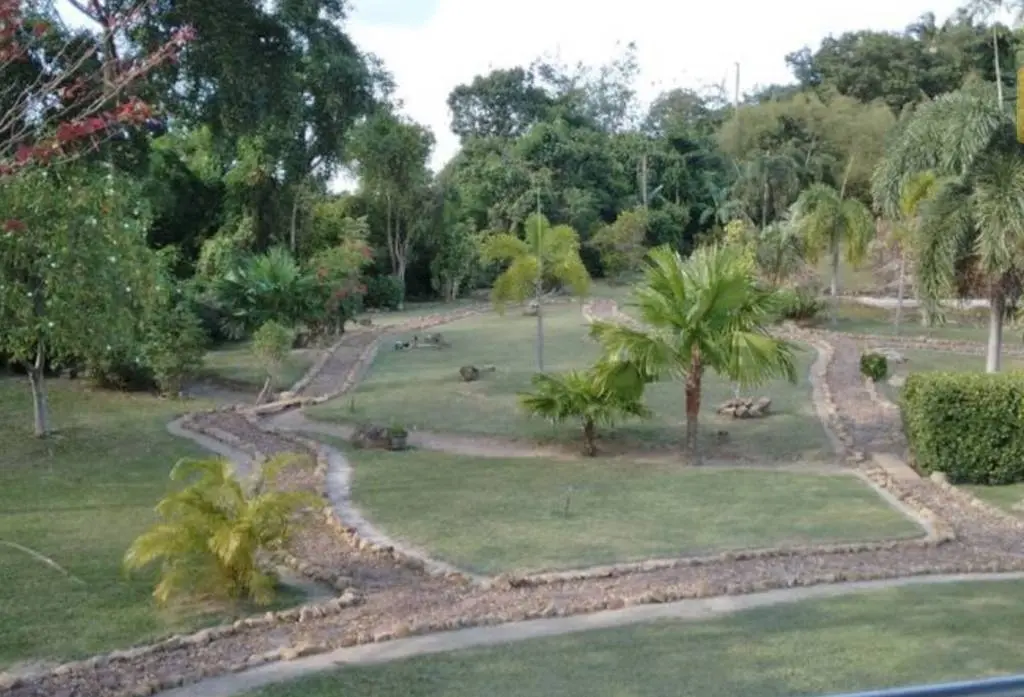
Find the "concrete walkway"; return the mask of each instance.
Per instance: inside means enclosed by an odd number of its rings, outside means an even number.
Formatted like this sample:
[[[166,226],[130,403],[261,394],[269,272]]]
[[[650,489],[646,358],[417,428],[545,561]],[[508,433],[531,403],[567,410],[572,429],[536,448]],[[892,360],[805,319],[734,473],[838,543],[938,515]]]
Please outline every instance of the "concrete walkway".
[[[687,600],[659,605],[644,605],[586,615],[519,622],[492,627],[481,627],[407,638],[346,648],[315,656],[269,664],[239,673],[224,675],[161,693],[161,697],[231,697],[266,686],[349,666],[372,665],[419,656],[498,645],[527,640],[633,625],[660,620],[693,621],[711,620],[745,610],[917,585],[1024,580],[1024,573],[966,574],[928,576],[784,589],[744,595]]]

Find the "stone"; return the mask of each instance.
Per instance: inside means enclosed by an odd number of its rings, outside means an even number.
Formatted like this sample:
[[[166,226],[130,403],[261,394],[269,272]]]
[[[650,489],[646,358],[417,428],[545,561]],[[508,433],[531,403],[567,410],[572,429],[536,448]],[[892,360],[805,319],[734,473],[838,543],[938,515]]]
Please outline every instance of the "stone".
[[[303,642],[299,644],[282,649],[280,653],[281,660],[286,661],[296,660],[297,659],[322,653],[326,650],[324,646],[307,642]]]
[[[901,388],[904,386],[906,379],[906,375],[901,374],[897,375],[894,374],[887,379],[888,384],[894,387]]]
[[[464,382],[471,382],[479,380],[480,376],[480,370],[474,366],[469,365],[467,366],[462,366],[459,371],[461,377]]]
[[[364,424],[356,428],[351,438],[351,442],[355,448],[367,448],[388,449],[390,446],[390,439],[389,428],[371,424]]]

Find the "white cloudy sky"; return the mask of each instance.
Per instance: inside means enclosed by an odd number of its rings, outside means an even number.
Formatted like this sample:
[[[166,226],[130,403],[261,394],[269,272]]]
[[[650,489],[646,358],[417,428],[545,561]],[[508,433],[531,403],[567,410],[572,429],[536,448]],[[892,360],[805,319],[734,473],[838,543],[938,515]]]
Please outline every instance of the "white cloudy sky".
[[[673,86],[697,86],[721,82],[740,61],[742,87],[791,81],[783,56],[806,45],[816,46],[824,36],[861,28],[901,29],[929,10],[942,22],[963,0],[716,0],[635,0],[614,3],[610,0],[518,0],[509,3],[495,0],[353,0],[354,8],[347,28],[360,47],[381,56],[395,76],[407,114],[432,128],[439,139],[433,165],[443,164],[457,149],[457,140],[450,132],[446,98],[452,88],[494,68],[527,64],[542,54],[558,51],[565,62],[604,63],[617,54],[616,42],[636,41],[642,68],[639,90],[644,97]]]

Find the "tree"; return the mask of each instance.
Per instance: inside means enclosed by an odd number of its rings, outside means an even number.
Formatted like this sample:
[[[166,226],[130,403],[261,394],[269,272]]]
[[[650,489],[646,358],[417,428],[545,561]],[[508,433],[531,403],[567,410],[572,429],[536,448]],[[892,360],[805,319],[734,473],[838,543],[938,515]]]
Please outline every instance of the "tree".
[[[295,338],[292,330],[276,321],[270,320],[265,323],[253,334],[252,345],[252,351],[266,374],[265,382],[256,400],[258,406],[269,394],[275,380],[280,377],[281,368],[291,349]]]
[[[380,110],[355,129],[351,135],[350,152],[356,161],[355,168],[360,177],[361,184],[368,193],[383,199],[385,211],[385,237],[393,275],[404,285],[405,277],[413,242],[423,230],[419,205],[423,203],[425,187],[429,184],[429,175],[426,164],[434,144],[434,136],[426,127],[403,119],[385,110]]]
[[[214,280],[212,290],[217,303],[223,314],[223,329],[230,337],[240,339],[272,319],[289,327],[294,327],[311,316],[313,302],[317,295],[317,279],[298,264],[285,247],[273,247],[266,254],[246,256],[221,277]]]
[[[573,229],[564,225],[552,227],[544,216],[539,213],[529,216],[524,226],[525,240],[508,233],[497,233],[487,238],[481,246],[481,257],[486,262],[507,262],[508,266],[495,282],[491,298],[500,311],[507,301],[521,302],[532,296],[536,303],[537,331],[536,352],[538,372],[543,372],[543,308],[541,300],[546,282],[552,281],[570,286],[575,294],[582,295],[588,291],[590,278],[579,256],[579,237]]]
[[[651,413],[642,403],[640,393],[632,390],[617,389],[594,368],[586,371],[573,371],[560,375],[537,374],[532,378],[533,392],[519,394],[520,405],[529,414],[545,418],[555,424],[570,420],[579,419],[582,425],[584,454],[591,457],[597,454],[597,425],[602,424],[612,426],[619,417],[648,417]]]
[[[640,374],[660,379],[671,378],[683,380],[685,385],[686,449],[695,460],[699,460],[698,429],[703,374],[708,368],[741,384],[756,385],[774,377],[796,378],[792,344],[768,335],[764,327],[771,319],[778,298],[773,292],[761,289],[736,251],[725,247],[700,247],[687,259],[668,247],[661,247],[651,251],[644,279],[634,291],[634,300],[643,325],[634,327],[612,322],[593,322],[591,332],[604,348],[607,361],[631,363]]]
[[[69,362],[88,355],[101,355],[134,334],[139,297],[158,285],[158,262],[144,243],[148,220],[132,182],[114,172],[109,166],[86,166],[81,162],[46,168],[28,168],[0,184],[0,210],[5,218],[0,227],[0,351],[27,365],[34,406],[35,436],[44,437],[50,432],[44,377],[50,362]]]
[[[553,102],[542,88],[536,85],[534,74],[520,67],[506,70],[495,70],[485,76],[476,76],[471,83],[457,86],[450,94],[447,102],[452,115],[451,130],[464,141],[472,137],[483,138],[491,137],[512,138],[521,136],[535,123],[543,118]]]
[[[757,238],[755,253],[757,267],[772,287],[777,287],[802,267],[804,259],[804,246],[800,234],[789,221],[781,221],[768,226]]]
[[[814,184],[802,193],[793,208],[792,223],[802,237],[809,262],[816,262],[822,252],[828,253],[831,273],[830,292],[834,302],[832,321],[836,321],[835,308],[839,293],[839,265],[842,257],[852,264],[859,264],[866,254],[868,245],[875,235],[874,219],[869,209],[860,201],[844,197],[844,193],[824,184]]]
[[[647,250],[644,245],[648,229],[648,212],[643,209],[633,209],[621,213],[613,224],[602,227],[595,235],[589,243],[599,251],[604,272],[611,277],[619,279],[627,278],[639,271],[642,267]]]
[[[930,171],[916,173],[902,184],[899,202],[899,216],[892,228],[890,243],[899,256],[898,284],[897,289],[897,307],[894,320],[895,332],[899,333],[903,311],[905,290],[906,266],[907,257],[913,249],[920,225],[923,206],[934,197],[941,184],[937,177]]]
[[[896,135],[874,177],[875,203],[891,218],[897,218],[904,184],[918,173],[930,171],[945,180],[924,207],[914,246],[916,286],[928,318],[940,317],[941,301],[953,295],[983,292],[991,302],[986,368],[989,373],[999,371],[1004,319],[1009,301],[1018,297],[1024,261],[1024,153],[1016,138],[1013,116],[999,106],[993,86],[975,84],[922,106]]]
[[[430,265],[431,279],[435,292],[439,293],[444,302],[452,302],[459,296],[463,284],[474,270],[480,251],[479,238],[471,223],[462,221],[449,224],[443,220],[433,240],[434,248]]]
[[[161,578],[154,591],[155,599],[162,604],[181,593],[235,599],[248,598],[260,604],[270,603],[274,596],[276,581],[273,575],[260,569],[257,556],[262,552],[279,550],[287,542],[295,525],[295,515],[301,506],[316,504],[306,492],[275,492],[269,488],[283,469],[294,463],[294,456],[281,455],[261,465],[259,476],[249,491],[235,474],[233,465],[227,460],[182,460],[171,471],[171,481],[187,483],[181,489],[162,499],[155,509],[162,521],[136,539],[125,554],[124,563],[127,570],[140,570],[159,562]]]

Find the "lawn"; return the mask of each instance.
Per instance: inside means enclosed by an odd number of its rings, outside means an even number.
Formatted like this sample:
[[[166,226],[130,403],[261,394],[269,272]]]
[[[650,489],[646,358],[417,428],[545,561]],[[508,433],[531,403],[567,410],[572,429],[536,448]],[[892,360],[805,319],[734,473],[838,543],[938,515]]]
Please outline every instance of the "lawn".
[[[164,425],[178,413],[207,406],[202,403],[165,401],[144,395],[89,390],[83,382],[51,381],[49,395],[54,425],[59,431],[49,445],[31,437],[31,402],[26,379],[0,375],[0,540],[29,547],[52,559],[84,583],[78,584],[23,552],[0,544],[0,670],[15,661],[72,659],[120,647],[220,619],[216,616],[156,610],[151,598],[152,575],[127,580],[121,573],[121,557],[134,538],[155,520],[153,506],[169,488],[168,471],[179,458],[203,455],[198,448],[167,433]]]
[[[890,364],[890,375],[902,378],[912,373],[935,372],[983,372],[985,368],[985,356],[980,354],[974,355],[942,351],[916,350],[899,350],[908,361],[902,365]],[[1024,370],[1024,358],[1010,357],[1004,356],[1002,362],[1002,370]],[[886,381],[878,385],[883,393],[893,402],[898,402],[900,389]]]
[[[535,370],[535,320],[512,308],[503,316],[488,314],[466,319],[439,328],[452,347],[446,350],[420,349],[396,352],[385,346],[357,390],[345,398],[309,409],[310,416],[328,421],[400,423],[411,429],[543,440],[577,440],[576,424],[556,426],[525,416],[518,408],[517,394],[528,389]],[[829,461],[832,456],[826,434],[811,405],[808,372],[816,354],[809,348],[798,353],[799,382],[795,386],[780,380],[756,390],[754,394],[771,396],[773,415],[765,419],[739,420],[716,416],[715,407],[732,395],[732,385],[710,372],[706,374],[702,415],[703,439],[710,458],[736,458]],[[676,381],[650,386],[646,400],[656,415],[649,421],[624,423],[612,431],[604,430],[611,450],[680,448],[684,434],[683,386]],[[545,323],[545,370],[556,371],[588,367],[600,354],[599,346],[587,336],[588,328],[577,304],[550,308]],[[495,366],[495,372],[484,372],[478,382],[464,383],[457,372],[462,365]]]
[[[908,337],[925,337],[950,340],[985,342],[987,338],[988,309],[959,309],[947,308],[945,323],[928,327],[922,326],[920,313],[917,309],[907,308],[904,312],[899,336]],[[831,310],[830,306],[823,311],[819,323],[820,328],[858,334],[895,335],[895,310],[868,306],[852,302],[842,302],[839,307],[836,325],[829,321]],[[1009,327],[1005,336],[1008,345],[1020,341]]]
[[[683,697],[779,697],[812,696],[1021,673],[1020,628],[1024,620],[1024,582],[987,583],[913,587],[746,611],[726,618],[697,623],[661,622],[414,658],[370,666],[355,666],[251,693],[251,697],[335,697],[339,695],[372,695],[376,697],[509,697],[558,695],[562,697],[650,697],[672,695]]]
[[[849,476],[732,469],[700,469],[605,460],[483,459],[419,451],[404,452],[352,451],[355,503],[367,517],[391,535],[406,540],[459,567],[486,574],[579,567],[632,560],[696,555],[726,550],[798,544],[908,537],[923,534],[918,526],[889,506],[858,479]]]
[[[205,357],[201,377],[231,385],[259,390],[264,385],[265,373],[251,349],[249,342],[238,342],[222,345],[208,352]],[[283,363],[280,373],[273,383],[274,389],[281,390],[288,389],[303,376],[316,360],[317,349],[298,349],[292,351]]]

